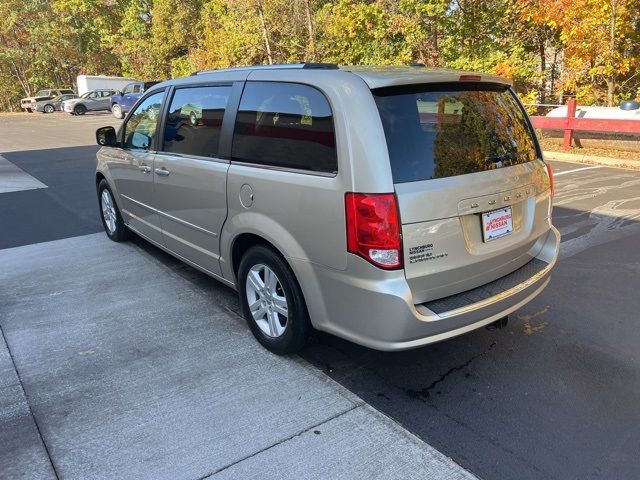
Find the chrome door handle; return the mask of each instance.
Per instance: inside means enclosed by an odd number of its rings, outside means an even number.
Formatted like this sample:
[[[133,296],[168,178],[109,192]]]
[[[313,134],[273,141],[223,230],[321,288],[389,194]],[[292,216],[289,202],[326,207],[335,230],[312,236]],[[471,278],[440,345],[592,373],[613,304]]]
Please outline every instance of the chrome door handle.
[[[143,164],[138,167],[140,171],[141,171],[144,173],[150,173],[152,168],[146,165]]]
[[[161,168],[157,168],[155,169],[155,173],[160,176],[168,176],[170,173],[170,171],[163,167]]]

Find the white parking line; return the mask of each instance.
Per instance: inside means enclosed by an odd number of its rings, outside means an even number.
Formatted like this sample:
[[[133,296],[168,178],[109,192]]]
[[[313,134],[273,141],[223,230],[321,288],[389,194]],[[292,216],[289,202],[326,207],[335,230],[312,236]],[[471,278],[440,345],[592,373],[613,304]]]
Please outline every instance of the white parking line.
[[[589,167],[584,167],[570,170],[566,171],[562,171],[555,173],[554,171],[554,177],[567,174],[581,171],[594,169],[603,168],[602,166],[591,166]]]

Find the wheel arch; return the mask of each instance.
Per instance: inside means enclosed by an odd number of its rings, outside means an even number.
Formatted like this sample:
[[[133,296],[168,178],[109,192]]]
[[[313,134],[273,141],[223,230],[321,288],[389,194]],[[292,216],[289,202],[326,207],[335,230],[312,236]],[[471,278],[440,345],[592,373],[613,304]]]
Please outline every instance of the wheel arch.
[[[281,249],[273,242],[260,233],[252,232],[243,232],[235,236],[232,241],[230,249],[230,264],[237,290],[241,292],[238,282],[238,273],[241,260],[244,254],[251,248],[257,245],[265,246],[281,257],[284,262],[288,265],[300,290],[306,311],[313,326],[317,325],[313,318],[318,316],[314,314],[313,305],[310,305],[308,299],[311,292],[318,289],[317,281],[313,276],[309,276],[308,272],[305,274],[297,268],[297,262],[292,261],[293,259],[286,256]],[[304,277],[306,282],[300,280]]]
[[[110,177],[101,170],[96,170],[95,177],[95,181],[96,193],[98,193],[99,185],[102,180],[105,180],[112,193],[115,202],[122,216],[122,208],[120,196],[118,190],[115,188],[114,183]],[[124,220],[124,214],[123,217]]]
[[[220,241],[220,264],[223,277],[235,283],[238,290],[237,280],[238,268],[243,254],[254,245],[266,245],[282,257],[291,270],[301,290],[312,325],[320,325],[325,317],[324,310],[318,296],[313,293],[320,291],[313,262],[310,261],[304,248],[286,228],[272,218],[257,212],[245,211],[230,215],[222,229]]]
[[[109,183],[105,176],[102,172],[98,171],[97,171],[95,175],[95,181],[96,189],[100,183],[103,179]]]
[[[281,257],[291,266],[282,251],[274,244],[262,236],[258,234],[250,232],[245,232],[238,235],[232,240],[231,249],[231,264],[234,276],[236,281],[241,260],[245,253],[251,248],[258,245],[264,246],[271,249]]]

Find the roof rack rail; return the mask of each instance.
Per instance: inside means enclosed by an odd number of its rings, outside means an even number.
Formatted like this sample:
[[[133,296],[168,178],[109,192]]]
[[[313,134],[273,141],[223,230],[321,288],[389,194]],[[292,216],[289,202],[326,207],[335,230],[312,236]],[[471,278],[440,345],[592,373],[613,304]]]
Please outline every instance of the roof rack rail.
[[[332,63],[310,62],[304,63],[278,64],[236,67],[198,71],[191,74],[192,75],[208,74],[217,72],[228,71],[261,70],[280,69],[307,69],[330,70],[334,70],[340,67],[336,64]]]

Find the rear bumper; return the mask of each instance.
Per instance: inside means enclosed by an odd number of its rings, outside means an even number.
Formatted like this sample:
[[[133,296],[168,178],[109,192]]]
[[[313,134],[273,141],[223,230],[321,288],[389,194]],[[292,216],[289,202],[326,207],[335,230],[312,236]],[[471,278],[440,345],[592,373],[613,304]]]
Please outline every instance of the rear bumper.
[[[444,340],[486,325],[517,310],[537,296],[547,285],[558,254],[560,236],[558,231],[553,227],[538,240],[532,249],[533,258],[529,264],[494,282],[458,295],[423,304],[414,305],[411,292],[402,272],[385,272],[375,278],[367,278],[366,273],[372,269],[364,260],[355,259],[355,273],[349,268],[349,274],[306,264],[312,270],[319,294],[305,290],[310,316],[315,327],[359,344],[379,350],[393,351],[409,349]]]

